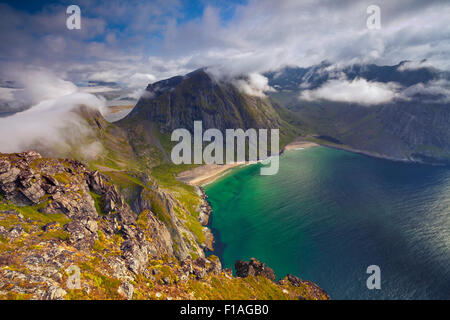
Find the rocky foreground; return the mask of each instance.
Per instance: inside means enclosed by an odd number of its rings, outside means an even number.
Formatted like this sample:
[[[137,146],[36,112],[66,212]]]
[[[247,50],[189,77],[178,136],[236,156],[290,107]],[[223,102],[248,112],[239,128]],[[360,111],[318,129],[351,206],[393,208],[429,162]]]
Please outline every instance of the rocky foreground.
[[[91,171],[82,163],[77,160],[45,158],[33,151],[16,154],[0,154],[0,299],[329,299],[328,295],[315,284],[290,275],[277,282],[273,270],[254,258],[250,262],[240,261],[236,263],[237,278],[233,276],[231,270],[222,268],[220,261],[216,256],[205,257],[204,246],[198,243],[190,230],[184,229],[183,207],[169,193],[161,189],[155,181],[145,175],[139,178],[143,185],[139,195],[133,203],[128,203],[118,187],[105,175],[97,171]]]

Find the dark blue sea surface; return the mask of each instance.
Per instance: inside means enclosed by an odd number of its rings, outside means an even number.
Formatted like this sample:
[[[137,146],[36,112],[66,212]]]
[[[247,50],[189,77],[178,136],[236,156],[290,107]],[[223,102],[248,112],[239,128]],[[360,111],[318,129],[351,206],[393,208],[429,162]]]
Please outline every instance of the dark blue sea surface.
[[[225,177],[204,187],[213,209],[210,225],[216,240],[215,252],[222,260],[225,267],[233,267],[236,260],[245,260],[254,257],[266,263],[273,268],[279,278],[289,273],[297,275],[303,279],[313,281],[327,291],[333,299],[450,299],[450,168],[394,162],[322,147],[287,152],[281,157],[279,174],[271,176],[260,176],[260,164],[236,169]],[[381,270],[381,290],[369,290],[365,284],[369,275],[365,272],[369,265],[378,265]]]

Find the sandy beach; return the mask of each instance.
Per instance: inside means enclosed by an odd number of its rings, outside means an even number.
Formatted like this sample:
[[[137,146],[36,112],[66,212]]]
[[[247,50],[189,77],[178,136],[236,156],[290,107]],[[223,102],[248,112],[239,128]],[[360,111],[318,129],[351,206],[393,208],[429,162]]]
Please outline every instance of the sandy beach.
[[[218,178],[222,176],[231,168],[239,166],[244,165],[243,163],[234,163],[232,164],[226,164],[222,165],[212,164],[200,166],[195,168],[191,170],[185,171],[181,173],[177,176],[177,179],[191,185],[198,186],[204,185],[212,182]]]
[[[283,148],[283,151],[291,150],[296,149],[300,149],[312,147],[319,146],[318,144],[310,141],[300,140],[302,139],[297,139],[287,145]]]
[[[231,164],[225,164],[221,165],[213,164],[200,166],[195,168],[191,170],[185,171],[181,173],[177,176],[177,179],[188,184],[196,186],[201,186],[212,182],[226,174],[229,169],[240,166],[250,164],[248,163],[235,163]],[[307,148],[316,146],[320,146],[313,142],[298,139],[285,146],[282,151]]]

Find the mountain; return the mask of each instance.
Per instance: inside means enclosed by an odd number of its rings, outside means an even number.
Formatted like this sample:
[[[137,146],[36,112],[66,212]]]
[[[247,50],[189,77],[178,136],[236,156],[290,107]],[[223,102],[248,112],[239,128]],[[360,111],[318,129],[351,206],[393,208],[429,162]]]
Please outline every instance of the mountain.
[[[266,73],[265,75],[269,80],[269,85],[281,91],[290,90],[300,92],[304,89],[314,89],[319,87],[329,80],[335,78],[337,74],[344,74],[348,80],[352,80],[356,78],[363,78],[369,81],[386,82],[395,82],[405,86],[410,86],[419,83],[426,83],[432,80],[438,79],[442,76],[448,80],[450,76],[448,73],[437,70],[430,67],[424,67],[408,68],[409,61],[403,61],[396,65],[390,66],[380,66],[373,64],[355,64],[343,67],[338,67],[325,61],[320,64],[306,68],[294,67],[285,67],[279,70]]]
[[[282,117],[283,113],[288,112],[285,108],[268,97],[256,97],[242,93],[232,82],[217,80],[204,69],[199,69],[184,76],[179,76],[149,84],[133,110],[126,118],[118,122],[119,126],[133,132],[136,126],[146,122],[147,133],[155,126],[163,133],[170,133],[177,128],[185,128],[192,132],[194,121],[199,120],[203,121],[203,129],[216,128],[223,132],[227,129],[235,129],[262,128],[267,129],[280,128],[281,144],[285,144],[298,134],[298,130]]]
[[[279,71],[266,74],[272,87],[276,88],[276,92],[269,94],[295,114],[297,119],[316,142],[336,147],[343,148],[389,159],[439,164],[450,164],[450,112],[448,95],[450,84],[450,73],[427,67],[408,68],[406,61],[394,66],[356,65],[338,68],[325,62],[319,65],[308,68],[297,68],[287,67]],[[331,80],[352,81],[356,79],[364,79],[370,83],[375,82],[392,86],[396,85],[397,95],[390,101],[373,105],[365,105],[360,103],[338,102],[324,99],[312,101],[302,98],[303,91],[319,89]]]
[[[164,80],[148,85],[146,92],[136,105],[135,109],[128,115],[128,119],[144,118],[158,123],[164,131],[170,132],[178,128],[186,128],[192,131],[194,120],[202,120],[204,128],[215,128],[222,130],[229,128],[277,128],[281,126],[282,121],[272,105],[268,99],[257,98],[242,94],[232,83],[215,81],[203,68],[183,76],[179,76]]]

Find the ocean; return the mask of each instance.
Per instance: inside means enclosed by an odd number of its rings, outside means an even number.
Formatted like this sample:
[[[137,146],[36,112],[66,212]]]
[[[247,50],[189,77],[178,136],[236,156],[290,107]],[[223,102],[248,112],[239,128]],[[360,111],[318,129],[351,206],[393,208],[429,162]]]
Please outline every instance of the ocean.
[[[259,174],[260,164],[233,169],[231,173],[204,187],[214,212],[209,225],[215,237],[215,254],[220,257],[225,267],[234,267],[235,260],[247,260],[253,256],[273,268],[279,279],[290,273],[314,282],[327,291],[332,299],[450,299],[450,168],[390,161],[323,147],[314,147],[301,150],[291,150],[281,156],[279,174],[264,177]],[[368,289],[366,283],[368,276],[367,267],[371,265],[377,265],[380,269],[381,289]]]

